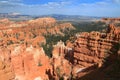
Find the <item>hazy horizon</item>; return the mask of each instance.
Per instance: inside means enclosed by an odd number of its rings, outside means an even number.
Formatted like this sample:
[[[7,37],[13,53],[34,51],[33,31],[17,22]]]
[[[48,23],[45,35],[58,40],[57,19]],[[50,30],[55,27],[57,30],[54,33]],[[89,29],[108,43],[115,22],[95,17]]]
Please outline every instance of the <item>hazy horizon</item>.
[[[52,14],[69,15],[75,15],[88,16],[105,17],[120,17],[120,0],[88,0],[90,1],[86,0],[0,0],[0,13],[18,13],[28,15],[48,15]]]

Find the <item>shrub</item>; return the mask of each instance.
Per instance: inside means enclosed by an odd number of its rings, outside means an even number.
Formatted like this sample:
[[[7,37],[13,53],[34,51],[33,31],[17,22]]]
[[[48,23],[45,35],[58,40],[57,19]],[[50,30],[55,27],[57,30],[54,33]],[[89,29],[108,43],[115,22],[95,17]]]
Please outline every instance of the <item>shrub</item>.
[[[38,66],[42,66],[41,61],[40,63],[39,61]]]

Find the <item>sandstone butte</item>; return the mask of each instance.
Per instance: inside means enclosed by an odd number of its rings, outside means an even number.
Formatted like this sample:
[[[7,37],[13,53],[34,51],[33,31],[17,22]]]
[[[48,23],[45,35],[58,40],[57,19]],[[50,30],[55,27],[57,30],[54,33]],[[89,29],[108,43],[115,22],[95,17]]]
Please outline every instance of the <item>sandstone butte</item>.
[[[49,58],[45,53],[45,52],[42,47],[39,46],[42,44],[46,44],[46,40],[44,36],[42,35],[52,34],[64,36],[63,30],[64,31],[67,27],[69,30],[76,29],[69,23],[58,24],[54,18],[39,18],[37,19],[28,21],[20,22],[14,22],[7,20],[9,19],[0,20],[0,80],[59,80],[63,78],[65,79],[63,80],[71,80],[71,78],[75,78],[75,80],[80,80],[79,78],[83,76],[84,76],[97,68],[99,68],[103,66],[104,61],[103,61],[106,56],[106,52],[108,51],[112,51],[120,55],[120,50],[116,49],[115,50],[115,45],[117,45],[120,41],[120,28],[115,26],[115,23],[120,21],[120,19],[109,18],[109,19],[106,18],[101,21],[103,21],[107,23],[109,22],[107,31],[103,33],[92,31],[94,32],[87,33],[89,32],[84,32],[77,34],[76,35],[76,39],[74,43],[67,42],[67,46],[65,46],[64,42],[60,41],[55,45],[54,45],[52,53],[52,58]],[[109,58],[112,61],[118,57],[113,55]],[[96,80],[98,79],[93,79]]]

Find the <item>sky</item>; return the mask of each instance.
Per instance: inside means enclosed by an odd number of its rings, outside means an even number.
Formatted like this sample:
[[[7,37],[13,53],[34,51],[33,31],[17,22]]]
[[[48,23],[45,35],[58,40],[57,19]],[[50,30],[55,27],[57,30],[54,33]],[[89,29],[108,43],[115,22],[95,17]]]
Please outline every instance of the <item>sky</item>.
[[[58,14],[73,15],[77,15],[90,16],[107,17],[120,17],[120,0],[0,0],[0,13],[17,13],[29,15],[41,15],[54,14]]]

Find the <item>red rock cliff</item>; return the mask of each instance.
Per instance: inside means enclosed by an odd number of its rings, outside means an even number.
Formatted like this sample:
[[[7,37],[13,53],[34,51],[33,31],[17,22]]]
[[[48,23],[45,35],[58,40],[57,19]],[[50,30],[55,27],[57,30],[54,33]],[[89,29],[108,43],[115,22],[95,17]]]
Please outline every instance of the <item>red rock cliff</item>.
[[[93,68],[100,67],[102,66],[104,59],[105,58],[109,55],[105,55],[108,54],[110,52],[114,53],[118,53],[117,52],[115,45],[119,43],[120,39],[120,28],[118,27],[114,27],[116,26],[112,23],[108,25],[108,29],[107,29],[106,33],[94,32],[94,31],[89,33],[87,32],[83,32],[79,34],[75,35],[77,36],[77,40],[75,41],[74,48],[74,62],[73,73],[77,75],[78,76],[82,76],[82,71],[88,68],[93,66]],[[115,58],[110,58],[113,59]]]

